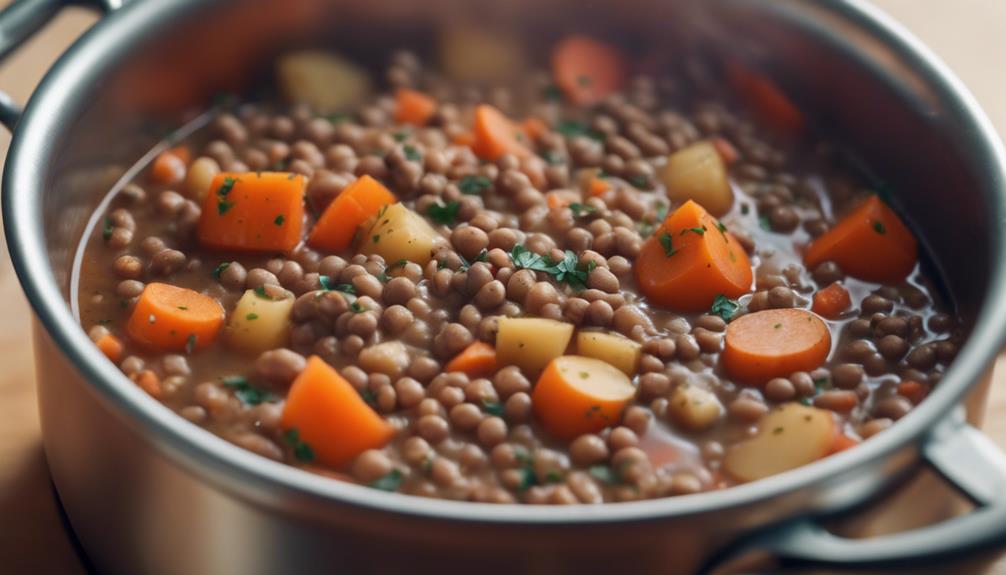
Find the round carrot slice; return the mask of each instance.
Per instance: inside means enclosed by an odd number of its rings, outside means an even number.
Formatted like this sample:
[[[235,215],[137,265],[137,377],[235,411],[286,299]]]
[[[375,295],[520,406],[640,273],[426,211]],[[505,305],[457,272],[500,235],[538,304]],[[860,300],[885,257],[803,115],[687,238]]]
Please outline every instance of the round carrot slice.
[[[127,331],[132,339],[147,347],[165,351],[193,351],[204,348],[215,340],[224,320],[224,310],[216,299],[189,289],[154,282],[147,285],[137,301],[127,324]]]
[[[618,423],[626,404],[634,397],[636,390],[627,376],[619,369],[601,360],[580,356],[562,356],[551,361],[540,377],[533,392],[532,401],[536,415],[548,432],[560,438],[571,439],[585,433],[595,432]]]
[[[566,38],[555,47],[552,57],[552,67],[556,83],[571,101],[577,104],[588,105],[598,103],[610,94],[619,90],[624,82],[627,68],[624,59],[616,49],[606,44],[585,36],[571,36]]]
[[[775,377],[783,377],[797,371],[810,371],[824,364],[831,347],[831,337],[827,325],[813,313],[799,309],[772,309],[746,314],[727,325],[724,350],[721,357],[725,369],[729,375],[744,383],[761,384]]]
[[[489,105],[484,104],[477,106],[475,113],[474,134],[475,141],[473,149],[479,157],[488,160],[494,160],[507,153],[512,154],[520,158],[531,156],[533,152],[527,147],[528,139],[522,129],[497,109]]]
[[[640,289],[652,303],[682,311],[702,311],[708,309],[718,295],[735,298],[747,292],[752,283],[752,270],[748,256],[738,240],[731,234],[698,203],[689,200],[668,217],[664,222],[643,245],[634,267]]]

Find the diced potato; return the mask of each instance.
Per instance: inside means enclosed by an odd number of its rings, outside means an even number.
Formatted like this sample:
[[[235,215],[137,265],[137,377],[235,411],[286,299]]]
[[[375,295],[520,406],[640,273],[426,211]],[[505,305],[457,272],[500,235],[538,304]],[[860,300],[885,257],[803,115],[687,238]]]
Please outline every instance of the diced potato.
[[[404,259],[424,266],[431,259],[434,241],[439,237],[426,220],[400,203],[391,205],[381,213],[367,234],[360,239],[362,253],[370,254],[375,253],[382,256],[389,263]]]
[[[277,61],[276,72],[279,85],[284,97],[291,102],[308,104],[316,113],[330,113],[350,110],[365,101],[371,90],[371,80],[365,71],[339,56],[323,51],[305,50],[286,54]]]
[[[799,467],[821,458],[829,453],[836,439],[837,429],[835,419],[830,411],[805,406],[795,402],[781,405],[763,417],[756,436],[730,448],[725,455],[724,468],[731,476],[742,481],[753,481]]]
[[[708,428],[720,418],[723,412],[723,407],[716,395],[710,391],[703,388],[688,384],[683,384],[675,388],[671,395],[667,407],[667,412],[675,424],[687,430],[698,431]]]
[[[725,164],[714,145],[708,141],[702,141],[684,148],[670,155],[665,166],[660,171],[660,179],[665,187],[668,198],[676,203],[682,203],[688,200],[693,200],[702,206],[713,216],[720,217],[727,213],[733,205],[734,197],[729,181]]]
[[[290,325],[290,316],[294,300],[292,293],[282,298],[278,298],[258,295],[255,290],[246,290],[231,315],[225,330],[225,339],[231,347],[250,354],[254,354],[284,346],[288,340]]]
[[[497,81],[501,78],[512,78],[518,76],[525,68],[525,58],[522,44],[513,36],[499,31],[489,30],[470,23],[449,27],[442,35],[440,41],[440,57],[443,69],[448,77],[458,82],[481,84]]]
[[[535,318],[518,318],[500,317],[496,341],[497,362],[500,367],[516,365],[529,374],[538,373],[553,359],[564,354],[572,337],[573,325],[549,319]]]
[[[619,369],[631,377],[636,373],[641,353],[641,344],[617,334],[603,332],[579,331],[577,338],[577,354],[598,359],[610,364]]]
[[[185,189],[189,197],[201,204],[211,186],[213,180],[221,170],[217,161],[210,157],[202,156],[193,161],[188,170],[185,181]]]

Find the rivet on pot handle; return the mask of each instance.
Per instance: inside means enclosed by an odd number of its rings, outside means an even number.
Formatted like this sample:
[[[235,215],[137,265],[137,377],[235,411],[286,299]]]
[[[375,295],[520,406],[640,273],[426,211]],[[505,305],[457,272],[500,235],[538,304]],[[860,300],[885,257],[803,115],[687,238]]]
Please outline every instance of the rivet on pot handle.
[[[51,20],[62,8],[75,5],[90,6],[106,14],[122,6],[123,0],[16,0],[0,12],[0,60],[2,60]],[[0,122],[12,132],[21,116],[21,108],[6,93],[0,92]]]
[[[939,426],[921,447],[921,456],[938,473],[973,500],[978,507],[970,513],[915,530],[865,539],[850,539],[836,535],[824,529],[815,517],[800,518],[758,535],[719,557],[706,573],[733,573],[733,563],[747,567],[745,557],[777,566],[784,565],[818,566],[846,569],[909,566],[950,559],[1006,543],[1006,457],[989,438],[965,422],[960,409],[952,418]]]

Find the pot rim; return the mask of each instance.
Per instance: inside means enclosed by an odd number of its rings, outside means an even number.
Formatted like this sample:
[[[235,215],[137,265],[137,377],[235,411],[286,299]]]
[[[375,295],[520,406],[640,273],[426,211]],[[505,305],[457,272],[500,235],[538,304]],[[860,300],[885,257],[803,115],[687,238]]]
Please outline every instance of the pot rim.
[[[558,508],[516,504],[503,505],[445,501],[392,493],[330,479],[254,455],[187,421],[140,390],[95,348],[73,316],[49,267],[42,218],[43,189],[52,159],[51,137],[71,121],[82,103],[75,86],[96,86],[95,79],[115,64],[107,54],[140,41],[146,31],[196,6],[200,0],[177,0],[173,2],[132,2],[100,21],[63,54],[36,89],[13,136],[3,176],[2,204],[8,247],[19,280],[39,323],[78,371],[87,379],[97,397],[169,458],[196,476],[213,481],[219,488],[244,496],[254,493],[275,501],[278,496],[304,498],[314,504],[345,505],[363,510],[454,521],[540,525],[629,522],[676,518],[747,505],[788,494],[886,456],[920,439],[957,404],[992,362],[1006,338],[1006,235],[1000,225],[992,225],[991,270],[984,303],[969,338],[931,396],[890,429],[855,448],[771,478],[718,491],[634,502]],[[967,89],[932,52],[890,17],[863,0],[826,0],[817,7],[862,25],[909,62],[924,79],[935,87],[965,128],[967,140],[984,171],[980,175],[992,223],[1006,221],[1006,153],[991,124]]]

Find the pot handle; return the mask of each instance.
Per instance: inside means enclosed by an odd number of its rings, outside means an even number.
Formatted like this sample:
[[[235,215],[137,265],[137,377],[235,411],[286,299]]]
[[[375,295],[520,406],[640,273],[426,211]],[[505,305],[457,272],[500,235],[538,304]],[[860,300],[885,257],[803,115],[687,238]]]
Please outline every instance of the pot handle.
[[[69,6],[78,5],[94,8],[105,14],[121,7],[124,0],[16,0],[0,12],[0,62],[51,20],[62,9]],[[12,132],[21,116],[21,108],[5,92],[0,92],[0,122]]]
[[[953,558],[1006,544],[1006,456],[988,437],[964,421],[963,410],[959,408],[951,418],[940,425],[924,441],[920,451],[923,460],[976,504],[976,509],[967,514],[935,524],[906,532],[863,539],[851,539],[833,534],[820,525],[821,517],[802,517],[758,534],[720,555],[704,572],[711,573],[731,573],[738,566],[747,567],[751,558],[763,562],[767,559],[776,566],[808,566],[847,570],[907,567]]]

